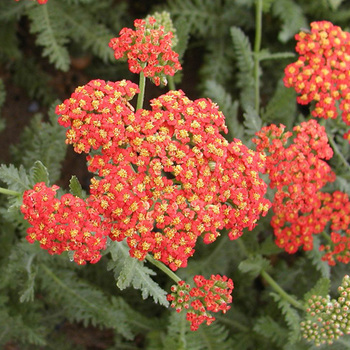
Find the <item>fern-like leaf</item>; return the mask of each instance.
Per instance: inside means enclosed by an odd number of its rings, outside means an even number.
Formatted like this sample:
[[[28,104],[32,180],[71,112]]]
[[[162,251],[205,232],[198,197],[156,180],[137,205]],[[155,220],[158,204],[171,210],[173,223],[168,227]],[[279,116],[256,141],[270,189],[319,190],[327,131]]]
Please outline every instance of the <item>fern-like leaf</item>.
[[[17,169],[12,163],[8,166],[7,166],[3,164],[1,165],[0,166],[0,181],[1,181],[7,184],[8,188],[9,189],[15,191],[22,192],[30,188],[30,181],[26,172],[23,166],[21,166]]]
[[[122,242],[112,242],[109,248],[112,258],[108,268],[114,271],[117,281],[117,286],[122,290],[130,286],[141,290],[143,299],[145,299],[149,296],[152,296],[155,302],[167,307],[169,304],[166,298],[167,293],[150,277],[157,274],[155,272],[144,265],[144,263],[134,258],[130,257],[128,247]]]
[[[282,28],[278,35],[278,39],[283,43],[287,42],[290,39],[302,28],[307,28],[308,26],[307,21],[304,15],[301,7],[293,0],[278,0],[273,3],[272,10],[273,14],[279,18],[283,22]]]
[[[253,107],[249,106],[246,107],[246,111],[243,115],[244,117],[244,121],[243,123],[245,127],[245,134],[250,138],[254,136],[256,132],[260,131],[262,126],[262,121],[258,114]]]
[[[235,54],[236,65],[237,65],[239,71],[237,79],[237,86],[241,88],[240,99],[244,110],[254,105],[254,84],[253,73],[254,65],[253,54],[250,43],[249,39],[241,29],[237,27],[231,27],[230,31],[233,43]]]
[[[305,303],[307,303],[310,298],[314,295],[319,295],[323,297],[325,297],[329,294],[330,286],[330,280],[327,278],[321,277],[317,282],[316,284],[309,292],[305,293],[304,298]]]
[[[49,2],[44,6],[35,6],[27,10],[27,14],[31,21],[31,25],[30,29],[31,33],[37,34],[36,44],[44,47],[42,55],[48,57],[50,62],[54,64],[56,68],[63,71],[67,71],[69,69],[70,59],[67,48],[65,46],[68,42],[68,32],[69,34],[67,23],[58,15],[63,11],[60,11],[60,7],[66,5],[54,0]]]
[[[299,315],[297,311],[285,300],[281,298],[278,294],[274,293],[270,293],[270,294],[277,303],[278,307],[280,308],[289,329],[288,341],[293,344],[294,343],[299,339],[300,335],[300,322],[301,320]]]
[[[296,94],[294,89],[290,89],[285,87],[281,79],[278,84],[275,92],[273,96],[268,103],[262,114],[262,120],[266,123],[282,123],[287,126],[288,130],[292,126],[295,116],[297,107],[296,100]]]
[[[40,159],[47,169],[49,174],[49,179],[51,183],[56,182],[60,175],[61,168],[61,164],[66,154],[67,146],[65,143],[65,129],[60,126],[57,122],[57,117],[54,111],[54,104],[49,111],[49,122],[43,122],[43,116],[37,113],[32,119],[29,126],[25,127],[21,136],[20,143],[11,147],[11,153],[16,164],[23,164],[28,171],[36,160]]]
[[[30,170],[30,177],[32,181],[33,184],[40,182],[44,182],[48,187],[49,185],[49,174],[47,169],[43,164],[41,161],[36,161],[33,166]]]
[[[255,277],[259,275],[262,270],[267,270],[270,266],[270,264],[268,260],[264,258],[260,255],[256,255],[258,256],[248,258],[248,259],[244,260],[240,263],[238,267],[241,272],[247,274],[252,275],[250,276]]]
[[[108,44],[110,40],[114,35],[105,25],[97,23],[87,10],[83,7],[77,6],[66,6],[59,9],[60,16],[67,24],[71,29],[72,38],[85,49],[89,49],[97,56],[106,62],[110,61],[114,61],[114,52],[109,48]],[[90,29],[93,22],[93,30]]]
[[[124,312],[117,307],[118,303],[106,297],[101,290],[76,276],[73,271],[61,268],[54,271],[43,264],[41,267],[42,274],[47,278],[42,278],[42,283],[45,290],[46,297],[54,304],[58,304],[61,309],[70,321],[82,322],[86,326],[90,323],[95,326],[98,325],[114,329],[120,334],[129,339],[133,339],[133,333],[129,323]]]
[[[320,243],[319,237],[315,236],[314,237],[313,246],[312,250],[306,252],[307,257],[315,267],[321,274],[322,277],[326,278],[330,278],[330,268],[327,262],[323,261],[322,260],[322,254],[319,249]]]
[[[265,337],[271,340],[272,342],[281,347],[285,344],[288,336],[288,330],[283,327],[269,316],[263,316],[258,318],[253,328],[254,331],[259,334],[259,336]]]
[[[71,194],[80,198],[85,198],[86,196],[85,190],[84,192],[82,188],[82,187],[77,177],[75,175],[71,177],[69,184],[69,186]]]

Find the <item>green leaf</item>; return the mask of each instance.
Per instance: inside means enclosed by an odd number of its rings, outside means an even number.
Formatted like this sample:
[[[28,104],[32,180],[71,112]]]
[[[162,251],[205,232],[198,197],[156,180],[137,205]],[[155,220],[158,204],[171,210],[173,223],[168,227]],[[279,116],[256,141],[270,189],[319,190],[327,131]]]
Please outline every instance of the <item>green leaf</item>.
[[[283,24],[281,29],[278,35],[278,39],[283,43],[287,42],[290,39],[302,28],[308,28],[308,23],[305,17],[302,9],[295,1],[291,0],[279,0],[274,2],[272,7],[272,11],[275,16],[279,17]]]
[[[29,125],[25,127],[21,135],[19,143],[11,147],[11,153],[16,164],[22,164],[26,169],[30,169],[35,161],[39,159],[44,163],[48,170],[50,182],[54,183],[59,179],[61,170],[61,164],[66,154],[67,146],[65,142],[65,129],[57,123],[57,116],[54,112],[55,105],[52,105],[49,112],[49,121],[45,122],[43,120],[43,116],[37,113],[32,119]]]
[[[282,251],[283,253],[283,249],[278,247],[276,244],[272,235],[269,235],[262,243],[260,246],[259,253],[262,255],[266,255],[268,256],[281,253]]]
[[[328,278],[322,277],[317,281],[317,282],[315,285],[309,292],[305,293],[304,298],[305,303],[314,295],[319,295],[323,297],[325,297],[329,294],[330,286],[330,281]]]
[[[242,106],[245,111],[250,107],[254,105],[254,80],[253,76],[254,63],[253,54],[251,46],[249,39],[241,29],[237,27],[231,27],[230,29],[235,55],[236,64],[239,71],[237,78],[237,86],[241,89],[240,98]]]
[[[330,278],[330,267],[326,261],[322,261],[322,253],[319,249],[320,245],[320,241],[318,236],[314,235],[313,242],[313,249],[305,253],[307,257],[321,274],[322,277],[326,278]]]
[[[30,182],[26,172],[23,166],[21,165],[18,169],[12,164],[11,164],[7,166],[3,164],[1,165],[0,166],[0,180],[8,185],[8,189],[15,191],[22,192],[31,188]]]
[[[257,255],[253,257],[249,257],[248,259],[244,260],[240,263],[238,267],[241,272],[249,274],[250,276],[254,278],[258,276],[262,270],[267,270],[270,266],[270,264],[268,260],[264,258],[260,255]]]
[[[49,174],[47,169],[43,164],[41,161],[36,161],[33,166],[30,170],[30,177],[32,180],[33,184],[39,183],[40,182],[44,182],[48,187],[49,185]]]
[[[70,64],[70,59],[68,51],[66,47],[69,41],[68,37],[69,27],[65,21],[60,16],[60,7],[65,5],[60,2],[50,1],[44,6],[35,6],[27,10],[28,17],[30,18],[31,24],[30,29],[31,33],[37,34],[36,44],[44,47],[42,55],[49,58],[50,63],[53,63],[57,69],[64,71],[68,71]]]
[[[258,114],[253,107],[249,106],[247,106],[246,111],[247,112],[243,114],[244,118],[244,122],[243,123],[245,127],[245,134],[249,137],[250,137],[254,136],[256,132],[260,131],[262,127],[262,121]]]
[[[86,326],[91,323],[94,326],[98,325],[113,329],[127,339],[132,339],[134,334],[126,316],[122,309],[118,308],[117,298],[111,298],[104,294],[102,290],[79,277],[73,271],[62,268],[53,270],[43,264],[41,267],[41,274],[43,287],[45,291],[47,300],[55,304],[59,303],[61,307],[61,312],[71,321],[81,322]]]
[[[288,339],[290,343],[294,343],[299,339],[300,335],[300,322],[301,320],[299,315],[297,311],[285,300],[281,298],[278,294],[274,293],[270,293],[271,295],[278,304],[278,306],[281,310],[289,329],[289,332]]]
[[[288,331],[277,322],[272,319],[268,314],[267,316],[263,316],[259,317],[254,325],[253,330],[261,336],[266,338],[271,339],[272,342],[281,347],[285,344],[288,336]]]
[[[166,298],[167,292],[162,289],[150,276],[157,275],[154,271],[145,266],[144,263],[135,258],[130,257],[128,247],[122,242],[111,242],[109,249],[113,260],[108,267],[109,270],[113,269],[117,280],[117,286],[122,290],[130,286],[131,286],[142,291],[142,298],[145,299],[151,296],[155,302],[167,307],[169,303]]]
[[[260,51],[258,55],[259,61],[270,60],[271,60],[278,59],[276,60],[291,58],[296,57],[296,54],[293,52],[280,52],[272,53],[268,50],[266,49],[264,49]]]
[[[281,79],[277,85],[276,90],[274,94],[263,111],[262,112],[262,119],[266,124],[273,123],[281,123],[285,125],[289,128],[292,128],[293,121],[295,120],[296,110],[297,112],[296,94],[294,89],[290,89],[285,87]]]
[[[69,186],[71,194],[80,198],[85,198],[86,196],[78,179],[74,174],[70,179]]]
[[[329,4],[333,11],[336,11],[343,2],[345,0],[328,0]]]

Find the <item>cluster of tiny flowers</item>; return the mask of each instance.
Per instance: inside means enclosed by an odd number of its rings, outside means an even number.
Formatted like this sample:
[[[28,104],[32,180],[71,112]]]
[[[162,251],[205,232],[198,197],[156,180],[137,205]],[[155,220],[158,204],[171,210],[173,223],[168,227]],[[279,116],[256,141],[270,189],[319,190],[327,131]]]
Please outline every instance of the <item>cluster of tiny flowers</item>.
[[[332,267],[338,262],[346,264],[350,262],[350,231],[349,227],[350,221],[350,203],[349,196],[345,193],[336,190],[332,195],[324,193],[321,194],[322,203],[321,207],[313,212],[314,220],[321,220],[321,216],[324,223],[320,228],[324,229],[326,225],[325,222],[327,218],[330,223],[331,235],[330,234],[331,244],[321,245],[320,250],[325,252],[321,260],[327,261]]]
[[[309,104],[312,100],[316,102],[315,107],[312,112],[313,116],[325,118],[337,118],[337,101],[341,101],[339,107],[342,112],[342,119],[348,125],[350,125],[350,86],[349,82],[350,72],[350,33],[342,31],[340,27],[336,26],[329,22],[325,21],[311,23],[311,32],[301,32],[295,36],[297,41],[296,50],[300,56],[297,61],[291,64],[286,67],[284,80],[285,86],[294,88],[299,95],[297,101],[301,104]],[[343,136],[350,141],[350,130]]]
[[[340,295],[338,300],[333,299],[331,300],[329,296],[325,297],[314,295],[308,301],[307,316],[305,321],[301,322],[301,328],[302,336],[309,341],[315,343],[316,347],[325,344],[331,344],[341,336],[346,334],[350,334],[350,277],[346,275],[338,289]]]
[[[81,265],[86,264],[86,262],[95,263],[100,260],[101,256],[100,251],[106,247],[106,237],[108,233],[105,229],[98,213],[81,199],[70,194],[65,194],[59,199],[56,198],[56,193],[59,188],[58,186],[48,187],[43,183],[37,183],[32,190],[28,190],[24,192],[21,210],[25,218],[32,226],[27,229],[27,239],[31,244],[38,240],[40,247],[46,250],[51,254],[60,254],[65,251],[70,251],[74,252],[74,261]]]
[[[182,69],[178,59],[178,54],[172,50],[172,44],[173,32],[164,32],[164,27],[157,24],[156,20],[152,17],[149,17],[145,20],[138,19],[134,21],[135,30],[128,28],[124,28],[119,32],[119,37],[111,39],[109,45],[114,51],[114,55],[116,59],[123,59],[128,61],[130,71],[138,74],[142,71],[145,76],[150,78],[157,86],[161,83],[166,84],[165,75],[173,76],[175,72]]]
[[[196,287],[191,287],[183,281],[178,282],[178,284],[171,287],[171,293],[166,297],[171,303],[171,307],[175,308],[177,312],[180,312],[183,308],[188,310],[186,318],[191,324],[191,330],[194,331],[198,329],[200,325],[204,322],[209,326],[215,319],[210,312],[217,312],[221,311],[225,314],[230,308],[229,304],[233,301],[231,296],[234,286],[232,280],[224,276],[216,275],[212,275],[210,279],[206,279],[200,275],[196,275],[193,279],[195,283]]]
[[[126,239],[132,256],[142,260],[150,253],[174,270],[187,265],[188,258],[193,255],[196,242],[199,236],[203,236],[205,243],[212,243],[219,235],[219,230],[228,229],[230,239],[238,238],[245,227],[252,229],[260,216],[267,213],[271,203],[264,197],[267,186],[259,176],[259,172],[263,170],[265,158],[261,153],[250,150],[238,140],[228,143],[220,133],[227,131],[223,115],[209,99],[189,100],[182,91],[171,91],[151,101],[151,110],[139,109],[135,113],[127,101],[138,90],[135,85],[127,81],[108,83],[98,80],[81,87],[68,99],[56,109],[61,125],[68,127],[67,140],[79,152],[100,148],[100,154],[88,157],[89,171],[98,175],[92,179],[90,188],[91,204],[111,226],[110,239],[120,241]]]
[[[288,140],[292,136],[292,132],[284,132],[284,126],[272,125],[264,128],[255,135],[259,138],[253,140],[257,145],[257,151],[264,151],[268,154],[266,161],[266,171],[269,175],[271,188],[276,188],[273,204],[274,215],[271,222],[276,238],[276,244],[290,253],[295,253],[302,245],[304,250],[312,250],[313,242],[312,234],[319,233],[320,222],[312,220],[307,214],[320,206],[320,190],[327,182],[334,181],[335,175],[325,161],[331,158],[333,151],[329,145],[325,129],[313,119],[293,128],[296,135],[292,142],[288,145]]]
[[[49,0],[36,0],[38,4],[46,4],[48,1]],[[17,2],[21,0],[13,0]]]

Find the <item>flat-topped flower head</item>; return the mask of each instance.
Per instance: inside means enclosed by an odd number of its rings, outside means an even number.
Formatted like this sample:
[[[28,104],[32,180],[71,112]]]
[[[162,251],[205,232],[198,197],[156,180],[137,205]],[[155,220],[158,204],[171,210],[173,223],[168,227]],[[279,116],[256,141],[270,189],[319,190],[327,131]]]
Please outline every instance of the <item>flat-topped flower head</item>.
[[[204,321],[209,326],[215,319],[211,313],[220,311],[226,313],[230,308],[229,304],[233,301],[231,295],[234,288],[232,280],[226,276],[212,275],[210,279],[206,279],[200,275],[196,275],[193,279],[196,287],[191,287],[183,281],[179,281],[178,284],[171,287],[171,293],[166,297],[171,303],[171,307],[175,308],[177,312],[181,312],[185,308],[187,311],[186,319],[191,323],[191,330],[195,332]]]
[[[21,210],[25,218],[32,226],[27,229],[27,237],[28,242],[33,243],[38,240],[40,247],[46,250],[51,254],[60,254],[66,251],[74,252],[74,261],[78,264],[83,265],[88,261],[95,264],[101,257],[100,251],[105,249],[108,229],[101,220],[97,211],[81,199],[70,194],[63,195],[60,199],[56,198],[56,193],[59,188],[58,186],[48,187],[43,183],[37,183],[32,190],[28,190],[24,192]]]
[[[124,28],[119,32],[119,37],[111,39],[109,45],[114,51],[114,55],[116,59],[127,60],[131,72],[139,74],[142,72],[145,76],[150,78],[157,85],[163,84],[166,85],[166,76],[173,76],[175,72],[182,69],[178,59],[178,54],[172,50],[173,42],[172,43],[173,32],[165,32],[164,27],[158,24],[156,20],[152,17],[148,17],[145,21],[140,19],[134,21],[135,30],[128,28]]]
[[[306,215],[320,207],[320,190],[326,183],[334,181],[335,176],[330,167],[325,161],[332,157],[333,152],[328,143],[327,135],[324,127],[312,119],[293,128],[295,135],[293,142],[288,142],[293,133],[284,133],[284,126],[269,125],[256,134],[258,138],[253,140],[257,145],[257,151],[266,151],[266,171],[269,175],[271,188],[277,188],[273,203],[274,215],[271,222],[276,238],[276,244],[290,253],[295,253],[301,245],[306,251],[313,248],[313,233],[319,233],[320,221],[312,220]]]
[[[314,117],[329,118],[333,119],[337,117],[337,104],[342,113],[342,118],[346,125],[350,125],[350,86],[349,82],[350,74],[350,33],[342,31],[340,27],[334,25],[329,21],[311,22],[311,32],[301,32],[295,36],[297,41],[296,50],[300,55],[297,61],[289,65],[285,69],[284,85],[288,87],[293,87],[298,94],[297,101],[301,104],[308,104],[315,101],[315,105],[311,113]],[[349,131],[343,137],[350,140]]]

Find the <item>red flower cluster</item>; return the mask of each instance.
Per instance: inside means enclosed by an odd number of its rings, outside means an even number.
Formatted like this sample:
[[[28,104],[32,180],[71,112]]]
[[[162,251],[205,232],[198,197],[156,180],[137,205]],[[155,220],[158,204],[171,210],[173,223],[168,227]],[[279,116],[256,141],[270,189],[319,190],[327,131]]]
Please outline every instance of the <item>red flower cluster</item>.
[[[311,33],[305,32],[301,32],[295,36],[297,41],[296,50],[300,56],[298,60],[286,67],[284,81],[286,87],[293,87],[299,95],[297,101],[302,104],[307,104],[313,101],[317,102],[311,115],[328,119],[337,117],[337,101],[341,100],[339,107],[342,112],[342,118],[347,125],[350,125],[350,86],[349,81],[350,73],[350,33],[342,31],[340,27],[336,26],[329,22],[325,21],[311,23]],[[343,136],[350,141],[350,130]]]
[[[59,188],[58,186],[48,187],[43,183],[37,183],[32,190],[25,191],[23,197],[23,202],[21,209],[25,219],[33,226],[27,229],[27,240],[31,243],[36,241],[40,242],[40,247],[47,250],[51,254],[60,254],[65,251],[74,251],[74,261],[81,265],[86,264],[86,260],[92,263],[99,261],[101,256],[100,251],[105,248],[107,231],[106,231],[98,213],[81,199],[70,194],[65,194],[59,199],[55,198],[56,192]]]
[[[46,4],[48,1],[49,0],[36,0],[38,4]],[[15,0],[17,2],[21,0]]]
[[[320,250],[325,252],[325,254],[321,260],[328,261],[329,265],[334,266],[337,261],[346,264],[350,262],[350,231],[349,227],[350,221],[350,203],[348,194],[337,191],[332,194],[333,195],[322,193],[322,205],[318,210],[314,210],[313,215],[321,213],[323,222],[328,219],[328,222],[331,222],[330,229],[332,230],[331,235],[331,243],[320,246]],[[327,224],[323,223],[322,231]]]
[[[264,167],[264,157],[260,154],[250,150],[238,140],[228,143],[219,131],[226,131],[224,117],[215,104],[206,99],[190,100],[180,91],[171,91],[151,101],[151,110],[138,109],[135,113],[125,100],[138,90],[133,83],[127,82],[107,83],[100,81],[93,81],[79,89],[56,110],[60,124],[71,127],[67,132],[67,142],[72,143],[78,152],[100,148],[102,154],[88,157],[89,171],[98,173],[99,178],[93,178],[91,184],[91,204],[111,227],[110,239],[119,241],[127,239],[131,256],[143,260],[148,253],[152,253],[156,259],[162,261],[174,270],[187,265],[188,258],[193,255],[196,242],[201,235],[206,243],[214,242],[222,228],[227,228],[231,239],[239,238],[244,227],[252,229],[260,215],[265,215],[271,204],[264,196],[267,186],[259,177],[259,173]]]
[[[128,28],[124,28],[119,32],[119,37],[111,39],[109,45],[114,51],[115,59],[123,59],[128,61],[130,71],[138,74],[142,71],[145,76],[151,78],[156,85],[166,82],[165,75],[173,76],[177,70],[182,69],[178,59],[178,54],[172,50],[172,32],[165,33],[163,26],[158,25],[153,17],[149,17],[147,21],[139,19],[134,21],[135,30]]]
[[[330,159],[333,153],[329,145],[325,129],[313,119],[293,128],[296,136],[291,144],[287,146],[288,140],[293,133],[284,133],[284,126],[277,127],[276,125],[265,127],[257,133],[258,139],[253,140],[257,145],[257,151],[267,151],[266,170],[270,178],[270,187],[277,189],[273,203],[274,215],[271,222],[276,236],[276,244],[290,253],[295,253],[301,245],[306,250],[311,250],[313,244],[312,233],[319,233],[314,230],[320,223],[305,215],[320,206],[320,189],[328,182],[334,181],[335,175],[329,166],[324,160]]]
[[[212,275],[210,279],[206,279],[200,275],[196,275],[193,279],[196,285],[197,286],[190,289],[190,286],[183,281],[178,282],[178,285],[173,285],[171,288],[172,293],[167,296],[167,298],[171,303],[171,307],[176,308],[176,312],[180,312],[183,308],[191,310],[187,312],[186,318],[191,324],[191,330],[193,331],[197,330],[202,323],[205,322],[209,325],[216,319],[209,312],[217,312],[221,311],[225,314],[230,308],[229,304],[233,301],[231,296],[234,286],[232,280],[224,276],[216,275]]]
[[[129,81],[124,80],[116,82],[106,82],[102,80],[93,80],[84,86],[78,87],[68,100],[64,103],[56,107],[56,113],[61,116],[57,121],[66,128],[70,127],[66,134],[66,142],[74,145],[74,150],[78,153],[84,152],[89,153],[91,149],[95,150],[101,147],[105,150],[113,146],[118,148],[118,143],[123,140],[125,131],[124,124],[128,124],[129,115],[134,118],[132,107],[128,102],[139,90],[137,85]]]

